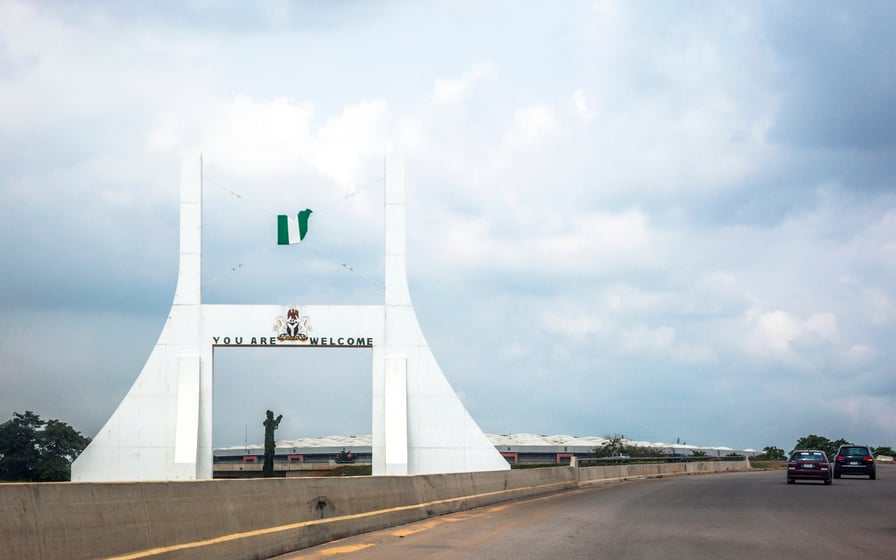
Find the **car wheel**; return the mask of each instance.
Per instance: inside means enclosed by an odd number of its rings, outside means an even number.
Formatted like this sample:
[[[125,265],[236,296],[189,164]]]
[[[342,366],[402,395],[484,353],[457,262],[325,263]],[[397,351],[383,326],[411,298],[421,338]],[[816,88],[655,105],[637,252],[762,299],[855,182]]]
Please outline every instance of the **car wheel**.
[[[875,474],[874,472],[870,474],[869,477],[870,480],[875,480],[876,478],[876,472]]]
[[[795,484],[795,480],[792,478],[788,478],[787,481],[788,484]]]
[[[824,480],[824,482],[825,485],[830,485],[832,484],[832,480],[831,479],[828,479]]]
[[[841,478],[841,474],[835,472],[834,477],[834,478],[839,479]]]

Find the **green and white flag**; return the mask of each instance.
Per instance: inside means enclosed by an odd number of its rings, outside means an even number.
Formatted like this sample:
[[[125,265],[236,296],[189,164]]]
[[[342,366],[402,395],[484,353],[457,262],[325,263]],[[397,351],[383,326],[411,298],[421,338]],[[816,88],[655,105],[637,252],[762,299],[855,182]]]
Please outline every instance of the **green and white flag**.
[[[298,243],[305,238],[308,230],[308,221],[312,212],[309,208],[298,213],[297,219],[286,215],[278,215],[278,245],[286,245]]]

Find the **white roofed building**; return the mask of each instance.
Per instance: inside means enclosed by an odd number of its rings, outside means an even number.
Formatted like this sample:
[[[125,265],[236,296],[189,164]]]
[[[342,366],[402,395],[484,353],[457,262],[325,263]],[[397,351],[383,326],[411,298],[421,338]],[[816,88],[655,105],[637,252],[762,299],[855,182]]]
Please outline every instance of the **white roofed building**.
[[[370,464],[372,457],[371,447],[372,435],[338,436],[315,438],[301,438],[293,440],[280,440],[276,442],[275,469],[289,476],[304,476],[316,474],[339,463]],[[594,458],[594,450],[607,442],[606,438],[594,436],[516,434],[498,435],[486,434],[487,438],[510,464],[530,464],[568,463],[573,455],[580,459]],[[214,470],[216,478],[247,476],[260,469],[263,462],[264,444],[248,444],[214,449]],[[626,438],[625,445],[651,448],[656,451],[655,456],[692,456],[697,450],[708,457],[722,457],[733,454],[751,457],[757,453],[754,449],[738,450],[724,446],[702,446],[630,440]],[[351,453],[350,461],[346,461],[346,453]]]

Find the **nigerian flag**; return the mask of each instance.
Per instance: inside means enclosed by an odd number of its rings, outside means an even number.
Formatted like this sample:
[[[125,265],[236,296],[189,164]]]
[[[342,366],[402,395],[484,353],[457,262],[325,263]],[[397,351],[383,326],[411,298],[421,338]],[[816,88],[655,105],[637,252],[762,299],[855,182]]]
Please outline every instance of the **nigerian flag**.
[[[312,212],[309,208],[298,213],[297,219],[286,215],[278,215],[278,245],[296,244],[305,238],[308,230],[308,221]]]

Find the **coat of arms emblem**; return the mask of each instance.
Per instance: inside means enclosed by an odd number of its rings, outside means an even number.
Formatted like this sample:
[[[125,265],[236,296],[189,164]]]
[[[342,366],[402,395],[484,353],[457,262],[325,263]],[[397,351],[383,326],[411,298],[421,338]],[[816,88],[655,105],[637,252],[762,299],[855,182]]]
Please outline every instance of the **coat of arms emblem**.
[[[298,306],[293,306],[287,312],[285,321],[282,317],[277,317],[273,329],[277,334],[277,339],[283,341],[306,341],[308,338],[308,333],[312,330],[309,317],[301,314]]]

